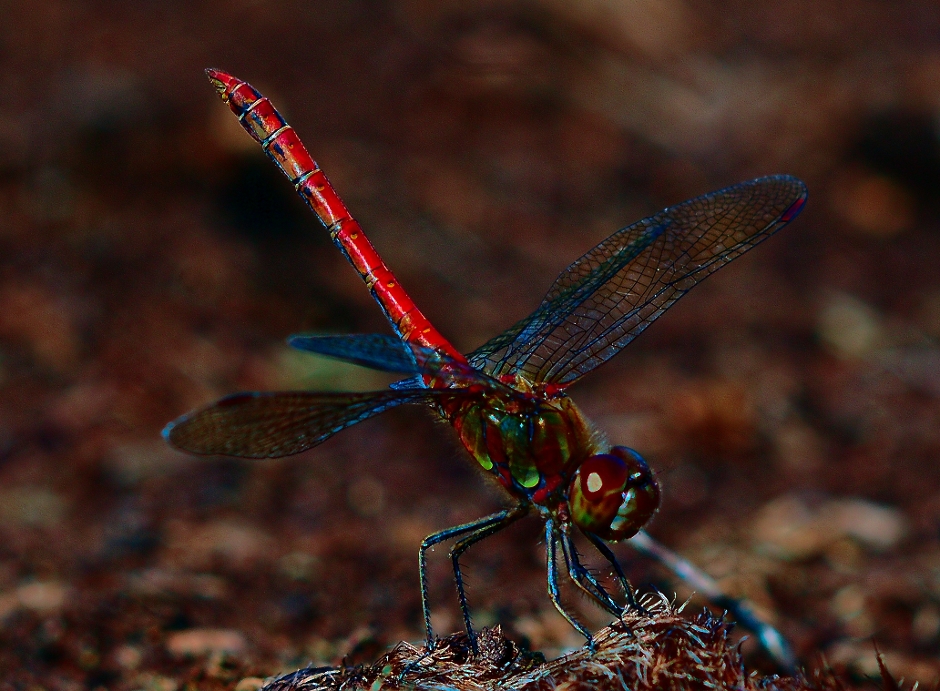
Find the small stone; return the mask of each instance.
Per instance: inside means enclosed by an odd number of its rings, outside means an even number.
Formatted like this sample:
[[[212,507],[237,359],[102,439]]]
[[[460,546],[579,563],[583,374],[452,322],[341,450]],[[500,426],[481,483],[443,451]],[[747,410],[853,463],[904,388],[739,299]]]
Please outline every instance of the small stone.
[[[855,297],[845,294],[836,294],[829,297],[823,306],[818,317],[818,330],[821,340],[838,355],[845,358],[865,358],[882,347],[884,338],[880,317],[874,309]]]
[[[819,555],[840,541],[849,538],[866,548],[881,551],[894,547],[907,533],[907,523],[903,515],[897,510],[858,498],[833,499],[811,509],[798,496],[786,495],[770,502],[760,511],[754,523],[752,536],[770,552],[784,559],[801,559]]]
[[[928,604],[921,607],[916,611],[912,624],[912,632],[915,639],[923,645],[927,645],[940,638],[940,608],[932,604]]]
[[[202,628],[182,631],[173,634],[168,637],[166,645],[168,651],[175,656],[184,657],[195,657],[205,655],[240,655],[246,652],[248,646],[244,635],[239,631],[228,629],[217,629]]]
[[[821,509],[817,521],[832,524],[838,531],[872,549],[883,551],[895,546],[907,532],[907,523],[903,515],[895,509],[878,505],[862,499],[842,499],[829,502]]]
[[[136,681],[136,688],[142,691],[176,691],[179,687],[179,683],[172,678],[161,675],[149,673],[144,673],[137,676]]]
[[[133,487],[149,479],[167,475],[179,469],[182,465],[191,462],[190,458],[176,452],[161,440],[155,442],[149,440],[141,443],[128,444],[117,447],[109,453],[106,462],[110,477],[124,487]]]
[[[280,558],[278,565],[279,570],[282,574],[295,581],[309,581],[315,578],[319,571],[320,561],[317,556],[301,551],[296,551],[287,554]]]
[[[842,622],[848,621],[861,615],[865,609],[865,594],[859,587],[853,584],[844,587],[834,594],[831,605],[831,607]]]
[[[767,503],[759,512],[753,525],[752,533],[754,537],[768,552],[785,559],[801,559],[819,553],[828,541],[828,536],[820,533],[814,529],[812,513],[800,499],[790,494]]]
[[[43,614],[50,614],[61,610],[68,595],[68,589],[64,584],[53,581],[42,583],[28,583],[16,589],[16,597],[21,607]]]
[[[19,586],[14,590],[0,595],[0,619],[20,609],[26,609],[45,614],[57,612],[63,607],[69,591],[65,585],[57,582],[31,582]]]
[[[239,681],[235,687],[235,691],[257,691],[264,687],[265,683],[265,679],[258,677],[246,677]]]
[[[0,522],[16,525],[43,527],[54,527],[63,519],[68,507],[62,496],[51,489],[43,486],[27,485],[12,488],[0,493]]]
[[[779,464],[787,471],[807,475],[818,471],[824,464],[825,453],[822,440],[816,432],[807,424],[791,421],[780,427],[774,437],[774,451]]]
[[[127,669],[136,669],[140,664],[143,658],[143,653],[139,647],[130,645],[122,645],[115,650],[114,655],[114,659],[120,667]]]
[[[65,585],[57,582],[37,582],[20,586],[17,590],[17,594],[23,607],[36,611],[48,613],[60,610],[66,601],[67,589]]]
[[[267,533],[252,525],[221,520],[215,522],[199,525],[195,525],[179,521],[173,522],[169,525],[167,543],[169,551],[183,564],[191,568],[203,568],[211,564],[214,559],[221,559],[230,564],[246,565],[263,557],[267,549],[274,541]]]

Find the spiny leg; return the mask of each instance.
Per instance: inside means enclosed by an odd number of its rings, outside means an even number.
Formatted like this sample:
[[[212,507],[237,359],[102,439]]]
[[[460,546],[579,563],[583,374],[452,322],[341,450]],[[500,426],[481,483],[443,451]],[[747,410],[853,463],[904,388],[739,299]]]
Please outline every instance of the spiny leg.
[[[521,506],[498,512],[474,521],[449,528],[430,535],[423,540],[419,550],[419,574],[421,586],[422,609],[427,633],[426,644],[429,650],[433,644],[433,633],[431,625],[426,551],[441,542],[497,524],[516,512],[521,510]],[[458,586],[459,591],[463,586]]]
[[[586,536],[600,553],[611,565],[615,572],[627,599],[627,603],[630,608],[644,615],[648,615],[650,613],[638,603],[634,594],[633,588],[629,581],[625,575],[619,561],[604,540],[592,533],[585,533]]]
[[[572,540],[568,534],[563,534],[559,537],[569,576],[577,586],[610,613],[619,616],[622,609],[602,585],[598,581],[596,577],[581,563],[580,557]]]
[[[796,671],[796,659],[789,645],[780,632],[759,617],[747,601],[734,598],[723,592],[715,580],[686,559],[657,542],[643,530],[629,540],[629,544],[643,554],[652,558],[661,563],[718,607],[726,610],[740,625],[756,634],[762,646],[781,667],[788,671]]]
[[[558,536],[553,519],[548,519],[545,523],[545,533],[547,560],[547,580],[549,596],[554,606],[570,624],[574,628],[586,638],[588,647],[592,652],[594,649],[593,635],[579,622],[570,615],[563,607],[558,582],[558,573],[556,561]]]
[[[490,524],[480,526],[476,530],[460,540],[453,546],[450,552],[459,602],[471,647],[474,652],[478,652],[476,636],[472,626],[471,616],[464,586],[459,559],[468,548],[479,541],[500,531],[524,516],[528,511],[525,506],[519,506],[506,512],[506,515]],[[494,517],[499,515],[494,513]]]
[[[565,525],[560,536],[561,545],[569,576],[578,587],[611,614],[620,618],[623,610],[613,599],[607,591],[581,562],[570,534],[570,529]],[[582,580],[587,581],[586,585]]]

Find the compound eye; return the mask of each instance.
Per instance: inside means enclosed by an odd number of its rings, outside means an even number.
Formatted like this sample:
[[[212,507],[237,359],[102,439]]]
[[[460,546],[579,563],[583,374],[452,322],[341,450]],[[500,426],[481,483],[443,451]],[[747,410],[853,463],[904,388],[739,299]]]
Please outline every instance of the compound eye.
[[[618,541],[631,537],[645,525],[659,506],[659,488],[647,464],[637,452],[626,447],[613,447],[609,453],[591,456],[583,462],[574,475],[569,491],[569,507],[573,522],[583,530],[597,535],[605,540]]]

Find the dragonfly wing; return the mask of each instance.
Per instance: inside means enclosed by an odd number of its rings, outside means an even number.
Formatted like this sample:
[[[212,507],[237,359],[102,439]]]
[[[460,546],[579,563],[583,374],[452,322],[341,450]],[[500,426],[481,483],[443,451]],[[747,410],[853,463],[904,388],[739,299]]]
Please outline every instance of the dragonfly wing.
[[[412,350],[399,337],[382,334],[345,334],[341,335],[325,334],[296,334],[289,337],[287,341],[293,348],[341,360],[376,370],[408,374],[414,374],[420,371]]]
[[[568,267],[555,282],[535,312],[469,355],[469,363],[495,377],[505,374],[518,374],[531,381],[569,384],[615,355],[697,283],[783,227],[798,214],[806,200],[806,186],[791,176],[771,176],[736,185],[681,203],[616,232]]]
[[[433,392],[426,389],[355,393],[323,392],[247,392],[228,396],[207,407],[184,416],[169,424],[163,431],[164,438],[175,447],[191,453],[209,455],[224,455],[247,458],[272,458],[297,454],[321,443],[340,430],[400,404],[423,402],[433,397]]]
[[[440,375],[451,381],[464,381],[481,375],[461,361],[440,350],[401,340],[396,336],[381,334],[299,334],[288,337],[288,344],[297,349],[322,355],[377,370],[396,373],[433,376]]]
[[[388,386],[394,390],[405,390],[413,388],[417,388],[423,386],[423,379],[419,374],[418,376],[410,377],[392,383]]]

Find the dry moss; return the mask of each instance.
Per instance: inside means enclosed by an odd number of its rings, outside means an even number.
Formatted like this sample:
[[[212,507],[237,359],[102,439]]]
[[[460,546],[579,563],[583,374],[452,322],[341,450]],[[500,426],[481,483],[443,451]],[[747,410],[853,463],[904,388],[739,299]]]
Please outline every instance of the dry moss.
[[[354,667],[304,669],[270,682],[263,691],[374,691],[399,688],[426,691],[562,690],[566,691],[720,689],[840,690],[846,688],[829,669],[790,677],[764,676],[746,671],[739,647],[729,636],[732,624],[705,612],[688,619],[678,609],[665,602],[657,606],[650,617],[631,615],[598,633],[593,653],[585,647],[548,663],[540,654],[522,650],[503,636],[498,627],[479,632],[480,652],[474,656],[465,634],[456,634],[439,641],[431,652],[402,642],[374,664]]]

